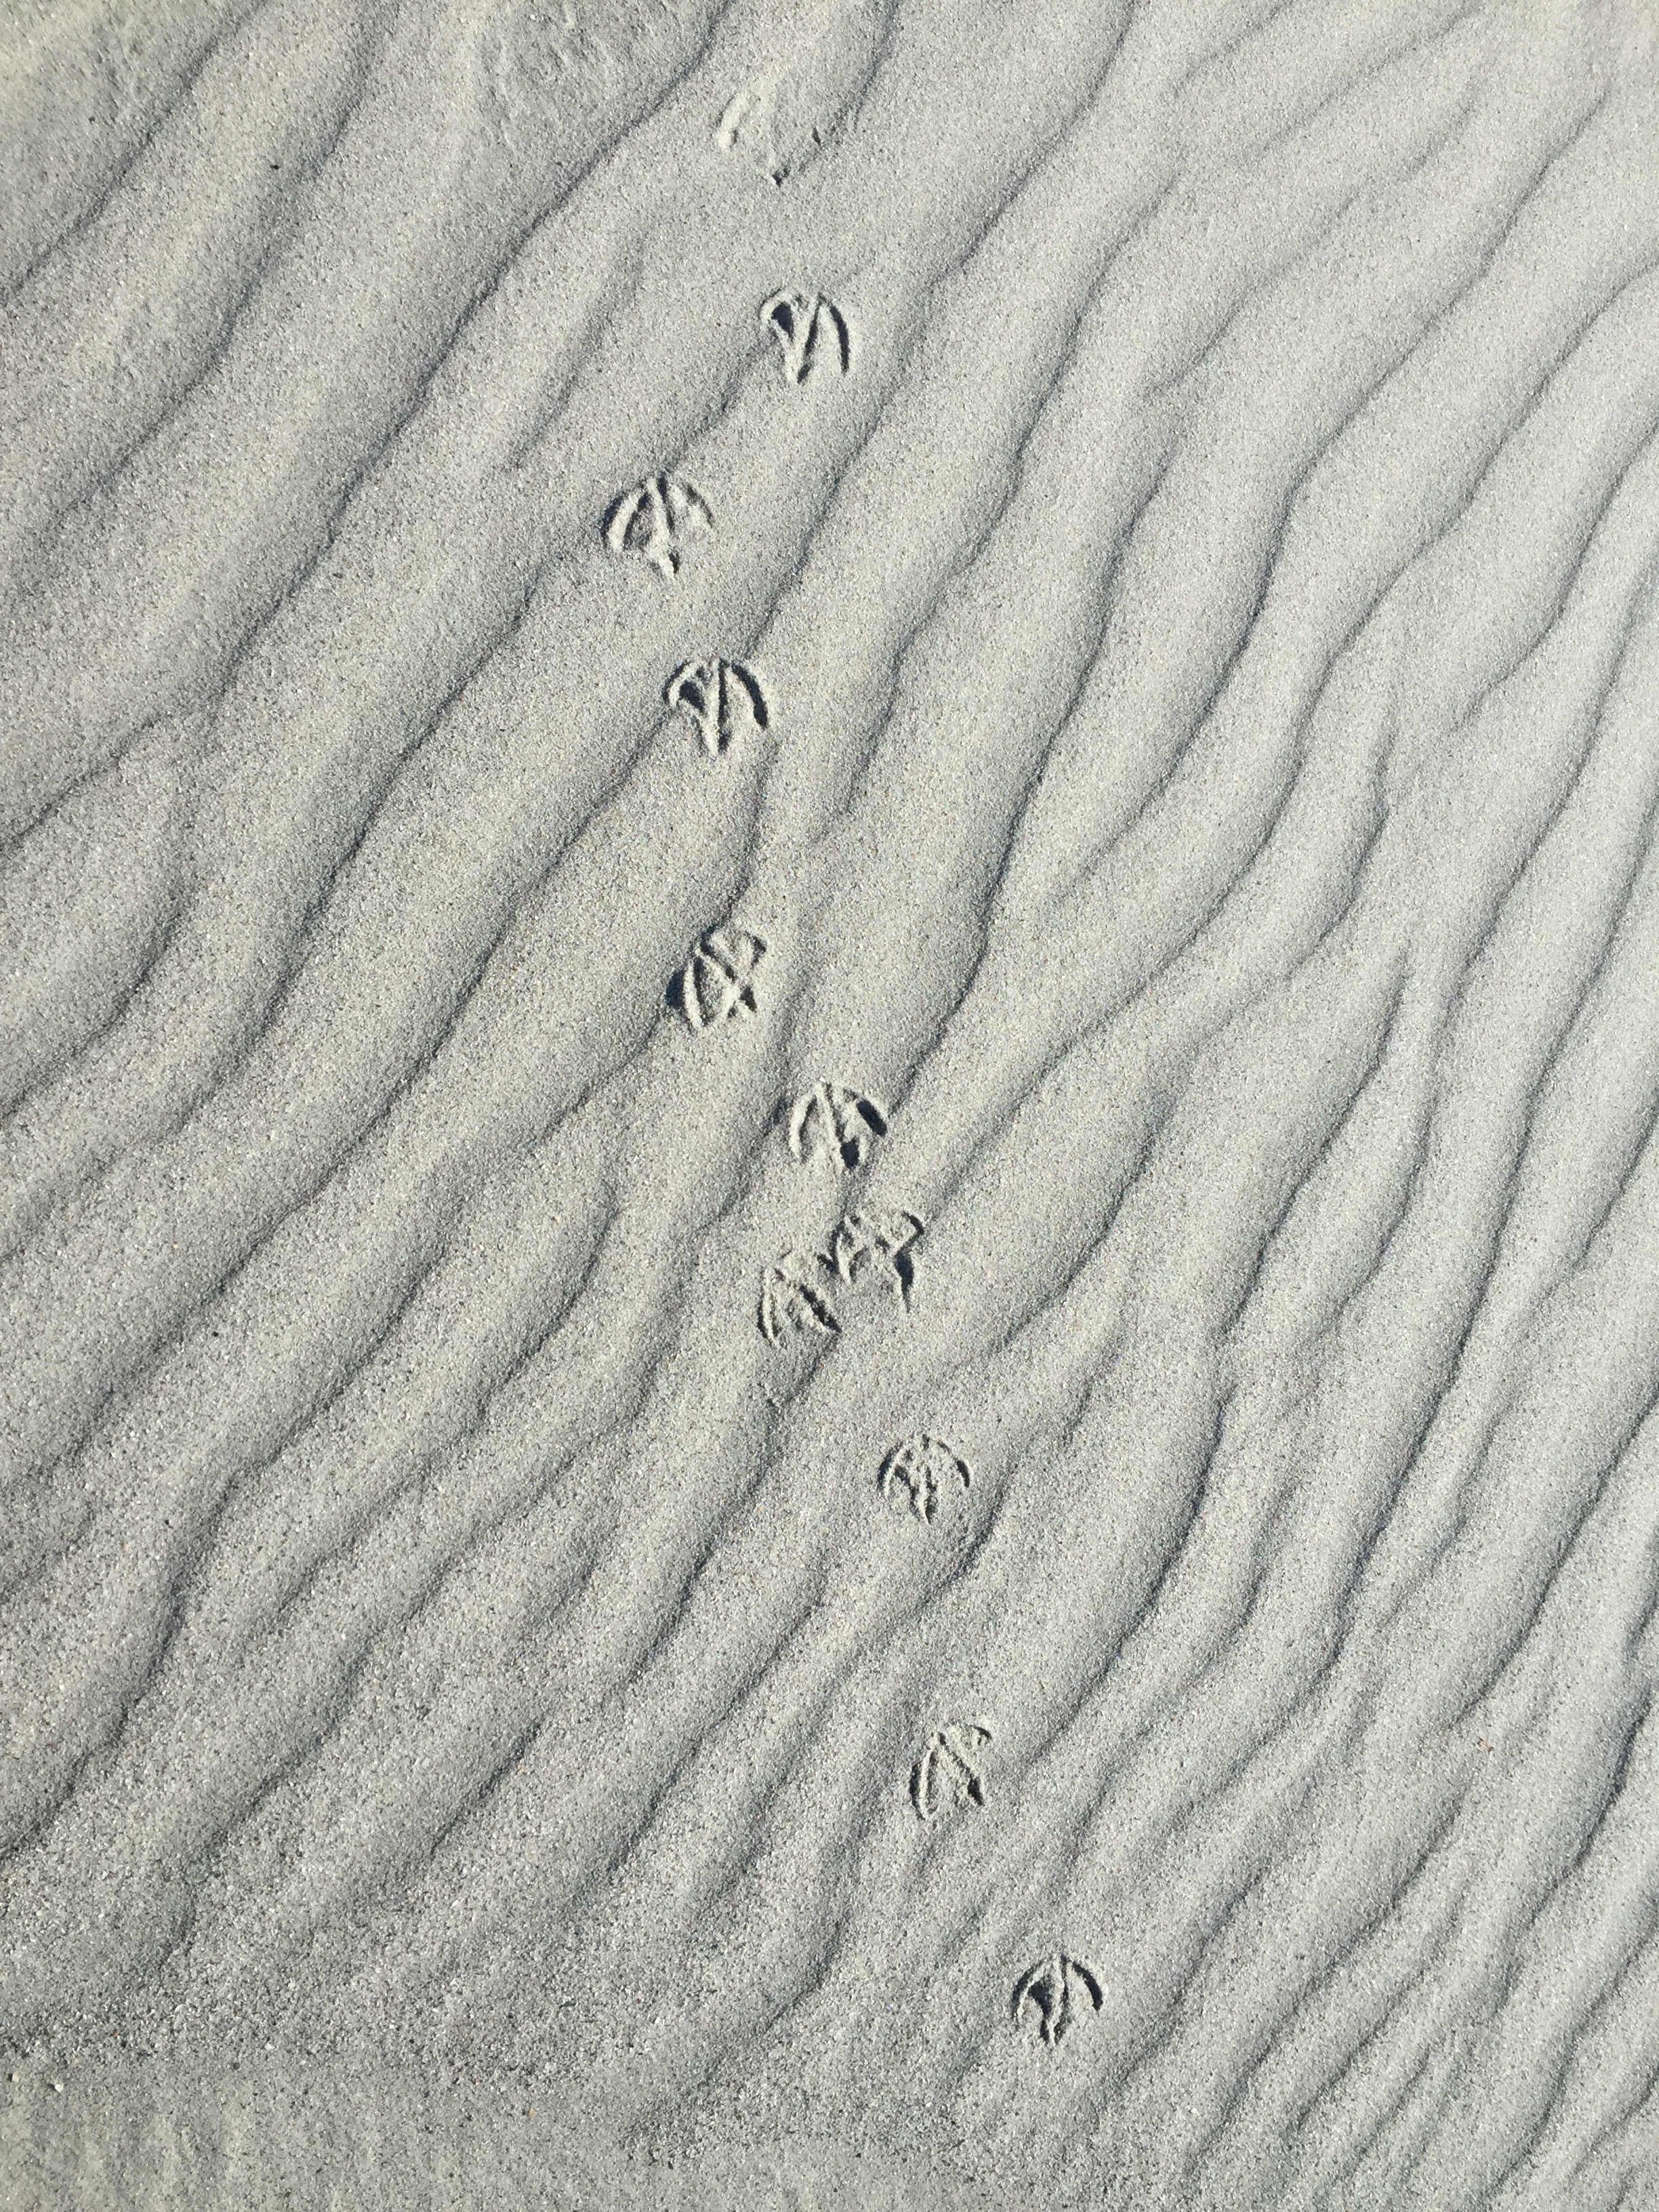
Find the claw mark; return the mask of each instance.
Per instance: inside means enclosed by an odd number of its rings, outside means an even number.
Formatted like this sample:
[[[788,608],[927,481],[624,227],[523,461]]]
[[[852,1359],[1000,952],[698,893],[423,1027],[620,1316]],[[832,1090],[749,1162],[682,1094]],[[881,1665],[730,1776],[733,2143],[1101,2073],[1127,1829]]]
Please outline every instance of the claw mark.
[[[1012,2008],[1014,2022],[1018,2026],[1024,2006],[1030,2002],[1039,2014],[1041,2039],[1051,2048],[1058,2045],[1074,2021],[1073,1991],[1080,1988],[1097,2013],[1103,2002],[1101,1984],[1086,1964],[1059,1952],[1030,1967],[1015,1985]]]
[[[821,295],[787,290],[775,293],[763,304],[759,319],[776,335],[781,348],[783,373],[789,382],[799,385],[817,367],[827,360],[838,374],[846,374],[851,365],[851,336],[845,317],[833,301]]]
[[[862,1164],[873,1139],[885,1134],[888,1125],[884,1111],[871,1100],[839,1084],[823,1080],[795,1101],[788,1121],[788,1144],[797,1159],[834,1158],[844,1170],[853,1170]]]
[[[813,1331],[827,1334],[837,1334],[840,1325],[833,1306],[814,1278],[823,1261],[819,1255],[791,1251],[782,1255],[763,1273],[759,1307],[759,1327],[767,1341],[775,1346],[782,1345],[789,1334]]]
[[[991,1730],[976,1723],[946,1723],[930,1736],[912,1771],[911,1792],[917,1813],[924,1821],[933,1821],[943,1813],[970,1805],[980,1808],[985,1804],[984,1784],[972,1756],[992,1741]]]
[[[686,480],[659,472],[620,496],[608,514],[604,532],[611,551],[638,553],[666,578],[672,578],[679,568],[679,540],[691,531],[712,527],[713,513],[701,494]]]
[[[769,713],[764,693],[755,674],[745,665],[719,659],[696,664],[682,664],[665,688],[664,699],[671,708],[684,707],[700,729],[705,750],[712,757],[725,751],[744,720],[761,732],[769,728]]]
[[[709,932],[700,938],[669,988],[671,1001],[695,1030],[726,1020],[750,1016],[757,1010],[752,977],[767,949],[763,939],[744,929]]]
[[[885,1261],[890,1264],[906,1305],[909,1304],[915,1281],[915,1262],[910,1250],[926,1226],[920,1217],[903,1212],[882,1216],[857,1212],[843,1218],[834,1231],[826,1258],[844,1283],[851,1284],[870,1267]]]
[[[902,1484],[908,1493],[912,1512],[928,1523],[936,1517],[941,1486],[955,1480],[965,1492],[971,1480],[969,1465],[939,1437],[921,1434],[908,1439],[890,1451],[880,1468],[878,1481],[882,1495],[891,1497],[896,1484]]]

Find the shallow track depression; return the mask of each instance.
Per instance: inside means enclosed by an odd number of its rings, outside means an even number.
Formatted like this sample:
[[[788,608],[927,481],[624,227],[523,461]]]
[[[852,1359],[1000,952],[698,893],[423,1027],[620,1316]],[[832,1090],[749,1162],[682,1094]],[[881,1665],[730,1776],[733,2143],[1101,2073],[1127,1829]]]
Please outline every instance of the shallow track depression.
[[[0,28],[0,2186],[7,2206],[945,2207],[1009,2201],[1138,2212],[1631,2212],[1659,2205],[1659,25],[1643,0],[25,0]]]

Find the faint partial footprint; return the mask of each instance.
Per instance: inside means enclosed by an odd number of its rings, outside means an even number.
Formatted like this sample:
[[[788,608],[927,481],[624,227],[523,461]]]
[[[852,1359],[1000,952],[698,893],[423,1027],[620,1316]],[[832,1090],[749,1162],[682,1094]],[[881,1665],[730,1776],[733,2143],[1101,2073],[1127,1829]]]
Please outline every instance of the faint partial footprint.
[[[746,1018],[757,1011],[753,977],[767,950],[764,939],[742,928],[708,932],[700,938],[669,987],[669,1001],[694,1030],[702,1030],[731,1019]]]
[[[715,126],[716,142],[729,156],[752,165],[777,186],[809,167],[823,149],[847,128],[870,88],[891,28],[892,7],[864,0],[814,0],[811,9],[800,11],[787,43],[787,58],[758,72],[730,98]]]
[[[763,1272],[758,1316],[760,1330],[769,1343],[778,1347],[793,1337],[811,1333],[836,1334],[841,1324],[821,1279],[822,1255],[793,1251],[783,1254]]]
[[[967,1462],[939,1437],[917,1434],[896,1446],[883,1460],[878,1481],[882,1495],[891,1498],[898,1486],[908,1493],[910,1509],[917,1517],[930,1524],[938,1516],[942,1492],[966,1492],[972,1480]]]
[[[769,726],[769,710],[764,691],[754,672],[744,665],[718,659],[695,664],[686,663],[676,670],[665,689],[664,700],[672,708],[684,708],[699,729],[705,750],[713,757],[724,752],[743,729],[763,732]]]
[[[770,88],[759,82],[742,88],[728,102],[716,127],[716,141],[725,153],[743,155],[763,171],[775,185],[781,185],[788,171],[778,151],[773,125],[773,101]]]
[[[659,472],[622,495],[609,511],[605,526],[605,541],[613,552],[638,554],[667,580],[678,571],[683,538],[694,531],[712,528],[713,513],[699,491],[685,479]]]
[[[1015,1984],[1011,2008],[1017,2027],[1028,2003],[1039,2016],[1041,2040],[1050,2048],[1058,2045],[1079,2016],[1078,2003],[1085,1997],[1094,2012],[1101,2010],[1103,1999],[1100,1983],[1088,1965],[1067,1954],[1056,1953],[1030,1966]]]
[[[921,1218],[906,1211],[884,1214],[860,1212],[843,1217],[832,1233],[826,1258],[843,1283],[852,1285],[868,1273],[890,1269],[908,1310],[915,1287],[914,1246],[926,1226]]]
[[[918,1815],[925,1821],[931,1822],[947,1812],[968,1807],[982,1808],[986,1802],[983,1779],[975,1761],[978,1753],[993,1741],[989,1729],[974,1723],[947,1723],[933,1733],[915,1762],[911,1778],[911,1794]]]
[[[875,1139],[885,1134],[889,1124],[883,1109],[870,1099],[844,1085],[826,1080],[820,1082],[794,1101],[787,1124],[787,1141],[795,1158],[805,1162],[829,1158],[847,1172],[862,1165]]]
[[[617,83],[669,58],[676,27],[670,9],[642,6],[640,0],[477,0],[477,4],[453,11],[458,27],[469,27],[482,20],[477,57],[484,88],[505,145],[514,158],[533,157],[575,105],[591,111],[617,96]]]
[[[784,289],[772,295],[761,306],[760,320],[780,342],[784,375],[790,383],[799,385],[817,367],[828,366],[837,374],[845,374],[851,366],[851,337],[845,317],[833,301],[817,294]]]
[[[753,163],[777,186],[821,149],[824,134],[816,123],[803,131],[780,125],[777,88],[763,78],[740,89],[728,102],[717,124],[715,137],[722,150]]]

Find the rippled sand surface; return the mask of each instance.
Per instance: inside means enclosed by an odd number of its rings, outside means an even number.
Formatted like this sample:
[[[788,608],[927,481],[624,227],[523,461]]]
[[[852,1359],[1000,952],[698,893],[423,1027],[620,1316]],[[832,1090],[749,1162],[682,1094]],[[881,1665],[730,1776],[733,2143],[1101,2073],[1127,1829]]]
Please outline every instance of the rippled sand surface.
[[[25,0],[0,28],[0,2186],[9,2207],[926,2208],[988,2203],[1172,2212],[1642,2212],[1659,2180],[1659,28],[1642,0]]]

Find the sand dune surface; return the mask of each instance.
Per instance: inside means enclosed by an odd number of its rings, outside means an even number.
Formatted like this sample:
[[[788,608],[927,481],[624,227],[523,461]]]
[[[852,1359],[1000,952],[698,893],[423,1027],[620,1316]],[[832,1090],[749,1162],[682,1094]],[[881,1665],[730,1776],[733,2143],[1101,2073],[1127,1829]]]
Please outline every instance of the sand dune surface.
[[[1638,0],[27,0],[0,32],[0,2181],[9,2206],[1109,2207],[1112,2212],[1638,2212],[1659,2196],[1659,16]]]

